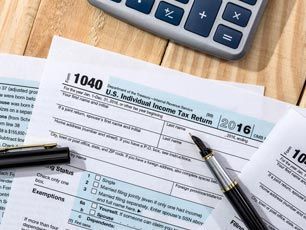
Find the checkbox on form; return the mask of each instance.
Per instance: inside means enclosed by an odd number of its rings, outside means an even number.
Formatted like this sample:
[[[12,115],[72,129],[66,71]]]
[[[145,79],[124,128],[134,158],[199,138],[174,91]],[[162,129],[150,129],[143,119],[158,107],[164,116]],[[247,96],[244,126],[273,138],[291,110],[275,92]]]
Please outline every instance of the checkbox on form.
[[[98,188],[99,184],[99,183],[95,181],[93,184],[93,187]]]
[[[95,178],[96,181],[100,181],[101,180],[101,176],[100,175],[96,175]]]
[[[91,191],[92,194],[96,194],[97,193],[97,189],[94,189],[94,187]]]
[[[91,208],[93,209],[97,209],[97,204],[96,203],[92,203]]]
[[[89,214],[91,215],[95,215],[96,211],[92,209],[91,209]]]

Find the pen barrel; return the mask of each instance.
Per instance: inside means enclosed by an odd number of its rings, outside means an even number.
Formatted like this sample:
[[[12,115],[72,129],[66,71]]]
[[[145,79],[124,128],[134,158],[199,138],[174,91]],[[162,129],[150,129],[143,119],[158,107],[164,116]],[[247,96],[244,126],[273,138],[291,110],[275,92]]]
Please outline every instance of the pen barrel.
[[[268,230],[267,226],[264,223],[262,219],[254,207],[251,202],[246,196],[238,184],[237,184],[229,190],[224,192],[225,195],[232,205],[246,226],[251,230]]]
[[[5,154],[0,154],[0,169],[7,168],[19,167],[24,166],[40,165],[45,164],[68,163],[70,162],[70,151],[68,147],[67,147],[62,148],[40,149],[34,150],[30,150],[11,152],[3,153]]]
[[[224,169],[216,159],[212,153],[204,158],[208,166],[218,181],[225,195],[234,208],[241,219],[247,227],[251,230],[266,230],[268,229],[262,220],[262,219],[250,201],[237,183],[230,178]]]
[[[218,181],[219,184],[222,189],[226,191],[228,187],[228,185],[232,184],[232,180],[231,179],[220,164],[217,160],[213,154],[211,154],[205,158],[206,163]]]

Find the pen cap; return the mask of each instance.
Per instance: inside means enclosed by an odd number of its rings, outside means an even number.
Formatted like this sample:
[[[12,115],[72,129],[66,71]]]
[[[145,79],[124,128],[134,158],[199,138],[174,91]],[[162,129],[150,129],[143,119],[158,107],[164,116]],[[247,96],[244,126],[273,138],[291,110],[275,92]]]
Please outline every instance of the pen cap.
[[[18,151],[9,152],[1,154],[0,155],[0,169],[3,168],[8,168],[26,166],[37,165],[48,164],[65,163],[69,163],[70,161],[70,151],[68,147],[65,147],[61,148],[39,149],[32,150]]]

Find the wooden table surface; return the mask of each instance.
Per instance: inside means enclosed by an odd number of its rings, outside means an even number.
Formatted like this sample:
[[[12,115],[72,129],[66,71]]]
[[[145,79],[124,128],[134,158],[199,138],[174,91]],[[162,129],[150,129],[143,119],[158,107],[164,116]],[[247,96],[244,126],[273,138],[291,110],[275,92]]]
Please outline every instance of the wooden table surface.
[[[269,0],[268,6],[256,35],[251,51],[242,60],[233,62],[221,60],[186,48],[138,29],[112,17],[93,7],[85,0],[0,0],[0,52],[40,57],[46,57],[53,35],[58,35],[124,54],[185,72],[205,78],[224,80],[262,85],[266,86],[266,95],[281,100],[306,107],[305,81],[306,77],[306,0]]]

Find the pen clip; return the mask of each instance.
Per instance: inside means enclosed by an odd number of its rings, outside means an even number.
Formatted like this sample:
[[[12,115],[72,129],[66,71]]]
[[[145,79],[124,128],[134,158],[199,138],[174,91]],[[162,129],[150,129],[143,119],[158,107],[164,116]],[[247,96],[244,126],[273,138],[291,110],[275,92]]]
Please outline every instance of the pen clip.
[[[55,143],[51,143],[47,144],[35,145],[30,145],[20,146],[12,147],[0,148],[0,153],[5,153],[10,151],[19,150],[31,149],[35,148],[33,149],[39,148],[37,149],[41,148],[48,149],[56,147],[58,145]]]

